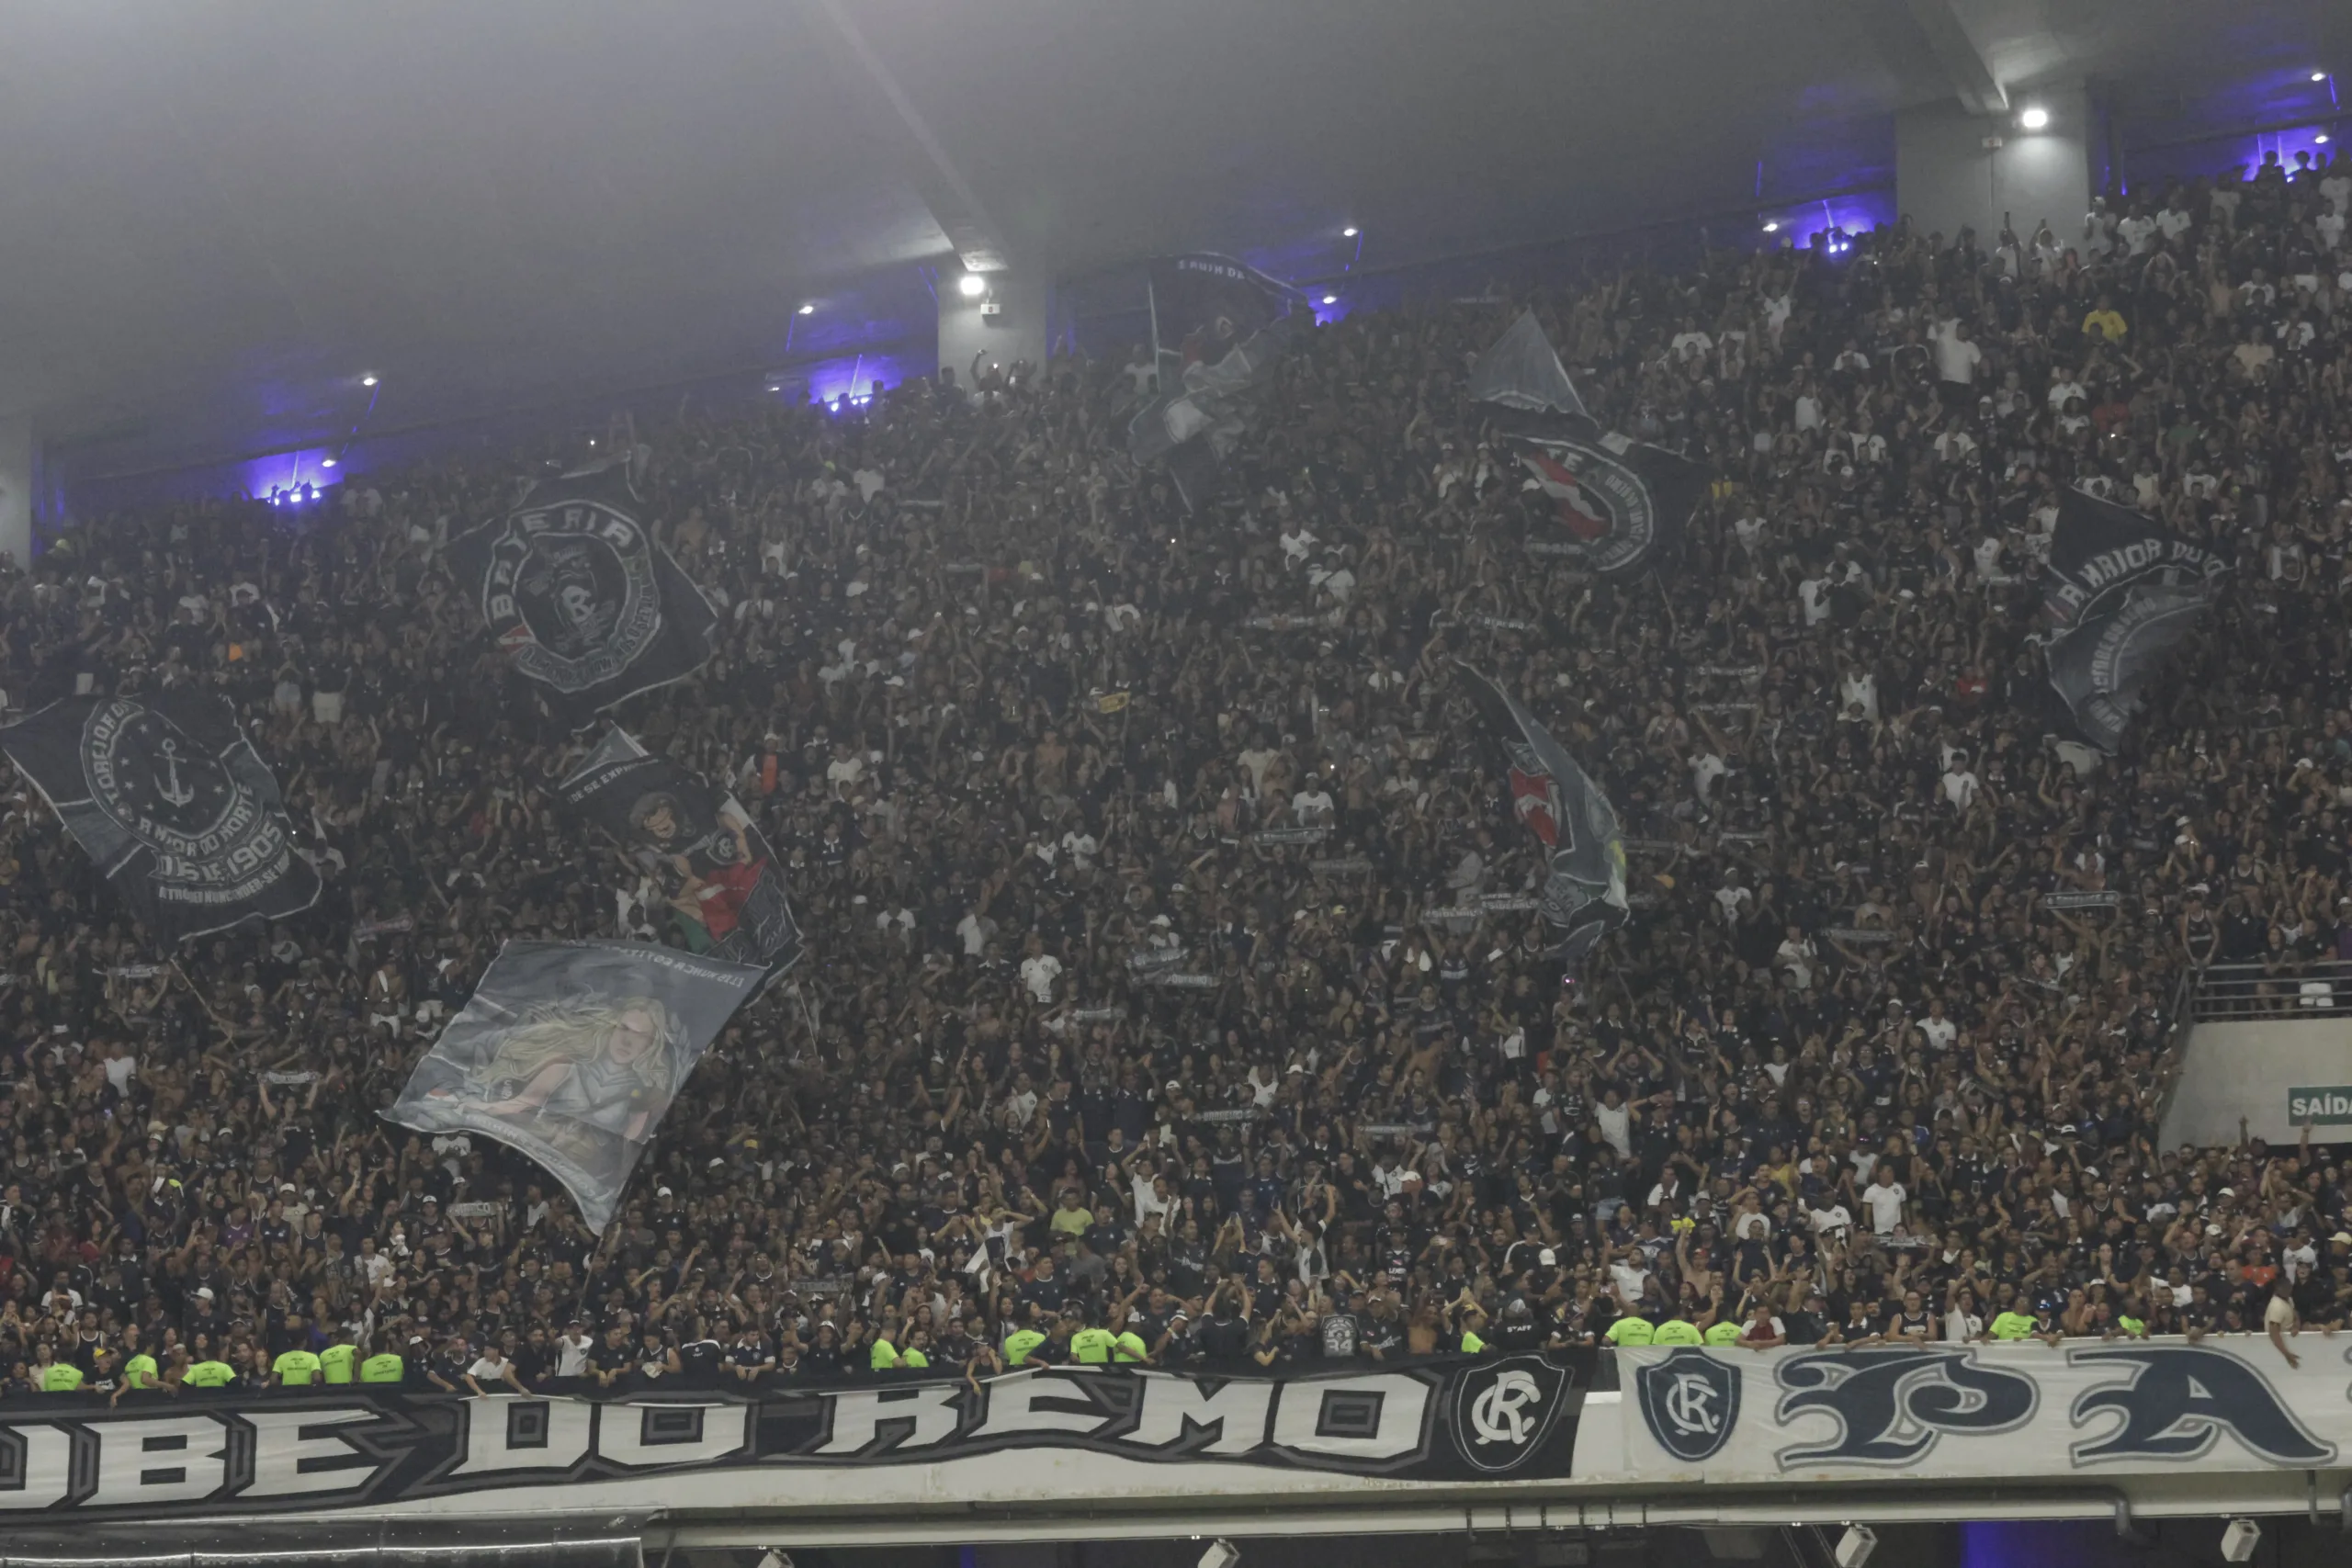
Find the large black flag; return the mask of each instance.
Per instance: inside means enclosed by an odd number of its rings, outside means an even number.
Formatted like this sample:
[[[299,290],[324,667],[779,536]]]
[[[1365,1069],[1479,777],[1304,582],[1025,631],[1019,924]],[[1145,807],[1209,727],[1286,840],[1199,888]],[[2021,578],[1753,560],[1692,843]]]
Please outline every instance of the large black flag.
[[[1156,398],[1136,415],[1129,427],[1129,454],[1139,464],[1165,459],[1189,505],[1198,505],[1219,481],[1225,457],[1247,424],[1249,395],[1286,351],[1302,321],[1309,319],[1297,290],[1229,256],[1198,254],[1153,259],[1149,264],[1149,290],[1159,389]]]
[[[2173,534],[2145,515],[2072,489],[2061,497],[2059,516],[2052,539],[2043,599],[2044,613],[2053,627],[2068,628],[2111,609],[2110,596],[2119,596],[2136,585],[2153,582],[2173,587],[2212,582],[2227,570],[2226,562],[2204,547]]]
[[[75,697],[59,702],[0,732],[0,743],[131,908],[141,924],[164,945],[254,920],[277,919],[311,908],[321,894],[320,877],[295,849],[277,784],[239,727],[225,697],[173,690],[144,697]]]
[[[563,803],[608,832],[640,874],[653,881],[677,936],[689,950],[779,973],[801,956],[802,942],[789,906],[781,866],[751,817],[731,795],[720,795],[665,758],[650,755],[633,738],[616,728],[557,788]]]
[[[763,982],[764,971],[651,944],[602,942],[509,942],[417,1067],[397,1101],[383,1114],[396,1123],[426,1133],[474,1132],[506,1144],[536,1160],[566,1186],[593,1231],[609,1224],[637,1159],[704,1052],[739,1006]]]
[[[2181,587],[2143,581],[2102,598],[2099,608],[2045,647],[2051,683],[2066,704],[2082,740],[2111,755],[2118,750],[2124,729],[2142,705],[2144,692],[2170,649],[2186,637],[2211,604],[2213,594],[2201,584]]]
[[[659,544],[640,515],[623,460],[537,482],[507,517],[450,541],[449,554],[454,572],[476,600],[492,635],[521,672],[545,686],[555,703],[575,722],[584,722],[598,709],[689,675],[709,657],[717,618],[706,598]]]
[[[2187,636],[2216,595],[2226,564],[2219,556],[2131,510],[2072,489],[2064,494],[2052,542],[2043,597],[2044,615],[2054,629],[2045,649],[2051,683],[2065,703],[2083,740],[2112,754],[2167,652]]]
[[[1618,821],[1606,796],[1521,704],[1466,662],[1455,665],[1506,760],[1514,811],[1547,851],[1549,874],[1538,906],[1546,919],[1565,931],[1561,953],[1569,976],[1600,937],[1629,919],[1624,853]]]
[[[1529,475],[1523,487],[1545,497],[1557,529],[1551,537],[1530,542],[1543,553],[1569,555],[1603,577],[1621,577],[1677,558],[1689,519],[1705,496],[1710,477],[1704,467],[1672,452],[1610,432],[1588,417],[1564,414],[1518,414],[1500,423],[1507,441]]]

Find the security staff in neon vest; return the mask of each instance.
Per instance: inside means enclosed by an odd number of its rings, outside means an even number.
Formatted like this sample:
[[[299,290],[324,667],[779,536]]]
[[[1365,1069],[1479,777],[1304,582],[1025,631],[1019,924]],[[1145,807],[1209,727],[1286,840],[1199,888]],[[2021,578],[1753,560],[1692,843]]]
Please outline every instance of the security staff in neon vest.
[[[237,1373],[228,1362],[216,1359],[208,1359],[194,1363],[186,1370],[181,1384],[184,1389],[204,1392],[216,1392],[230,1389],[237,1383]]]
[[[1663,1346],[1698,1346],[1704,1343],[1702,1331],[1690,1320],[1679,1314],[1654,1326],[1651,1343]]]
[[[1104,1325],[1100,1310],[1091,1310],[1084,1315],[1083,1325],[1071,1335],[1069,1344],[1071,1359],[1077,1364],[1093,1366],[1106,1365],[1111,1361],[1116,1337]]]
[[[164,1382],[161,1368],[153,1356],[137,1348],[133,1344],[123,1360],[121,1374],[109,1404],[119,1405],[126,1395],[146,1396],[157,1394],[176,1394],[177,1389]]]
[[[1048,1336],[1033,1323],[1018,1327],[1007,1336],[1003,1343],[1002,1358],[1006,1368],[1017,1368],[1029,1364],[1030,1359],[1046,1342]]]
[[[322,1382],[330,1384],[347,1384],[354,1382],[357,1353],[352,1332],[347,1327],[338,1326],[331,1335],[329,1346],[318,1352]]]

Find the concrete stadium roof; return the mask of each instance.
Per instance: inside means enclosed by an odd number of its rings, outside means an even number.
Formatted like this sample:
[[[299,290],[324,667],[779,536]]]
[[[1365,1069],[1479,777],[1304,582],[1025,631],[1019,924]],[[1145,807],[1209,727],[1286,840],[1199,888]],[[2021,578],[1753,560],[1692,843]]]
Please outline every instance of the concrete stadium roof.
[[[40,437],[95,470],[119,472],[333,438],[368,406],[361,372],[381,375],[374,426],[413,424],[777,362],[930,335],[927,266],[1002,263],[1074,276],[1175,246],[1233,249],[1301,276],[1334,270],[1353,253],[1339,229],[1361,224],[1368,266],[1739,207],[1891,175],[1893,113],[1904,107],[2089,73],[2122,111],[2186,119],[2264,107],[2325,113],[2331,89],[2308,79],[2345,41],[2344,6],[2295,0],[674,0],[654,7],[591,0],[399,0],[374,6],[22,0],[0,70],[0,415],[30,412]]]

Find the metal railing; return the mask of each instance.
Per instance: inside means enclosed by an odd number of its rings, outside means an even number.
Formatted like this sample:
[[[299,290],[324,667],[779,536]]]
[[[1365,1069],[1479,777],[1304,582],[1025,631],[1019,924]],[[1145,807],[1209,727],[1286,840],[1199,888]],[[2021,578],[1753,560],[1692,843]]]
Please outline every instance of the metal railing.
[[[2195,973],[2188,1016],[2196,1021],[2231,1020],[2305,1018],[2314,1016],[2352,1016],[2352,962],[2327,960],[2276,966],[2266,963],[2215,964]]]

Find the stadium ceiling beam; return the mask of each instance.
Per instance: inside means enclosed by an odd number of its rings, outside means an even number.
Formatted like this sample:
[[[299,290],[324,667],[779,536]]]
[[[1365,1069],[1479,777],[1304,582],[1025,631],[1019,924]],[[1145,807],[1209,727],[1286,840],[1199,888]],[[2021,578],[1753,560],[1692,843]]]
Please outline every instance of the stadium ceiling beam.
[[[815,0],[815,9],[824,17],[842,61],[865,76],[892,112],[888,123],[880,114],[868,114],[876,131],[898,141],[907,149],[908,174],[928,209],[968,272],[1002,272],[1010,265],[1010,251],[1003,235],[922,116],[840,0]]]
[[[2009,106],[2008,96],[1962,24],[1951,0],[1905,0],[1906,7],[1962,104],[1973,114],[2006,113]]]

